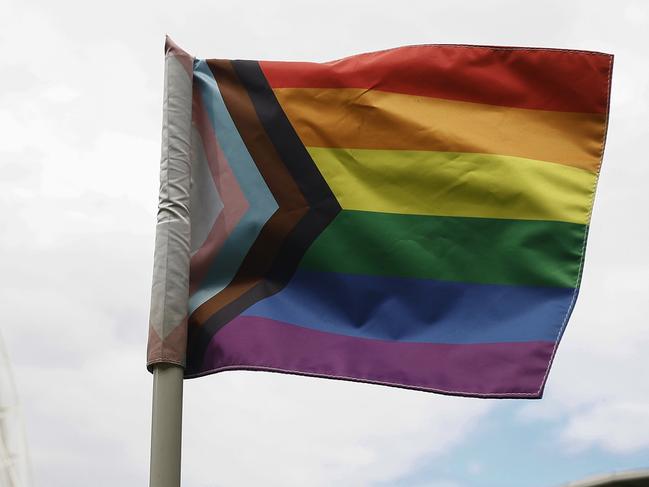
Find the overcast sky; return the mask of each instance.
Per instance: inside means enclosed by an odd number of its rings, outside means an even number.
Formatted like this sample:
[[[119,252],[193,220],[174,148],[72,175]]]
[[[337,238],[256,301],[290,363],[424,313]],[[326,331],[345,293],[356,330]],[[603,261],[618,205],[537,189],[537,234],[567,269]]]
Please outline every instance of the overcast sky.
[[[462,43],[558,47],[599,50],[615,54],[610,130],[594,211],[581,293],[541,401],[463,399],[375,386],[254,372],[228,372],[185,383],[183,485],[188,487],[281,486],[550,487],[594,473],[649,466],[649,206],[647,144],[649,137],[649,3],[645,0],[603,1],[354,1],[64,2],[0,1],[0,293],[1,325],[23,406],[36,487],[136,486],[147,485],[151,387],[145,356],[159,170],[164,33],[197,57],[326,61],[355,53],[417,43]]]

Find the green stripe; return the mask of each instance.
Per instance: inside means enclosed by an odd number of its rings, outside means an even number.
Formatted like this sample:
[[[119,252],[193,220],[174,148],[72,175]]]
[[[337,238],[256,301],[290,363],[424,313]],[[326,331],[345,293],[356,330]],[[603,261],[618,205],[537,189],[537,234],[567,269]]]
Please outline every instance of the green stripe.
[[[423,278],[463,282],[568,287],[576,287],[586,225],[561,222],[408,215],[345,210],[341,212],[313,244],[300,264],[303,269],[359,274]]]

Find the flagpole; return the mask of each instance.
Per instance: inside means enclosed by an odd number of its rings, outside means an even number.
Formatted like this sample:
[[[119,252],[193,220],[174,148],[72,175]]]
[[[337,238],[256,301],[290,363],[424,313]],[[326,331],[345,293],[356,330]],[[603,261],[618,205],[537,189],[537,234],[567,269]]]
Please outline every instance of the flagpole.
[[[191,181],[193,70],[193,58],[167,37],[165,43],[165,61],[159,203],[157,217],[147,357],[147,366],[153,374],[150,473],[149,487],[180,487],[181,475],[182,411],[184,369],[180,364],[184,363],[186,343],[191,231],[189,210]]]
[[[183,368],[177,365],[161,363],[154,366],[153,371],[153,389],[151,441],[150,476],[150,487],[179,487],[181,476],[182,411],[183,381]]]

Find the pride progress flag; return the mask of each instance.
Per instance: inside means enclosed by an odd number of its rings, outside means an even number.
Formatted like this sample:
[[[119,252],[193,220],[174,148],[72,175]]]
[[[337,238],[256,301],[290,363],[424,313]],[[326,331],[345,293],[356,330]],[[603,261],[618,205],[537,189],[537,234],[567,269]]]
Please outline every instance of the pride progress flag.
[[[166,50],[165,101],[160,207],[158,218],[148,364],[163,362],[185,365],[186,378],[232,369],[264,370],[361,381],[451,394],[487,397],[541,397],[554,354],[574,305],[579,287],[589,223],[606,134],[612,63],[611,55],[586,51],[446,45],[409,46],[322,63],[195,59],[167,40]]]

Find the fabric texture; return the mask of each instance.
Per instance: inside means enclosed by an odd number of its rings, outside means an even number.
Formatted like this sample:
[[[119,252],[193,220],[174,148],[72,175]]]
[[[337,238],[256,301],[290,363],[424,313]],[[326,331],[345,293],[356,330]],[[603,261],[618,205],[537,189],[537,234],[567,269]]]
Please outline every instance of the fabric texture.
[[[193,59],[168,40],[167,49],[160,208],[157,233],[148,364],[163,362],[183,364],[187,378],[233,369],[261,370],[367,382],[449,394],[483,397],[541,398],[550,367],[578,294],[593,203],[606,137],[613,57],[609,54],[571,50],[452,45],[409,46],[322,63]]]

